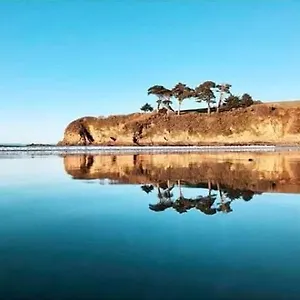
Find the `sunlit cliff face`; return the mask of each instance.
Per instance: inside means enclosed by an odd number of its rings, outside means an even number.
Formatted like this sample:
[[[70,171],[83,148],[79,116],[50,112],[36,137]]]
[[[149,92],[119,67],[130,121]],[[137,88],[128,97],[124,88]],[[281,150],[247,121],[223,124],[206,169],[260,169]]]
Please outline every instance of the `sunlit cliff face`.
[[[175,114],[167,115],[163,115],[155,113],[147,114],[142,114],[138,113],[127,115],[110,116],[106,118],[85,117],[75,120],[68,125],[65,130],[63,140],[58,144],[63,145],[116,145],[120,146],[131,145],[199,145],[216,144],[220,145],[245,144],[283,144],[281,145],[300,143],[300,107],[292,107],[276,106],[265,104],[259,104],[243,109],[238,109],[231,111],[223,112],[219,114],[215,113],[210,115],[198,113],[198,114],[191,113],[178,116]]]
[[[221,186],[233,189],[247,190],[255,192],[269,192],[300,193],[300,154],[292,153],[234,153],[212,154],[173,154],[151,155],[70,155],[64,157],[64,165],[66,172],[75,179],[108,179],[115,182],[131,184],[142,184],[165,185],[167,181],[170,185],[173,183],[187,185],[195,185],[204,187],[213,186]]]

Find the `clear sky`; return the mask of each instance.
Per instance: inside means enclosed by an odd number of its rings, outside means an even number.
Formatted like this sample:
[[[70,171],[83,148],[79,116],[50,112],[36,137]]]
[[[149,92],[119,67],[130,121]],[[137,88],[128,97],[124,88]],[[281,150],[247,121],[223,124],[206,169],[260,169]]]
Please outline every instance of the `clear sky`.
[[[35,0],[0,0],[0,128],[0,142],[31,142],[54,143],[61,139],[65,127],[71,120],[88,115],[96,116],[137,111],[146,102],[155,103],[155,98],[147,95],[147,88],[157,83],[172,88],[179,80],[193,87],[205,80],[232,83],[232,93],[240,94],[246,92],[263,101],[300,99],[299,85],[300,81],[300,0],[217,0],[213,1],[189,0],[124,0],[120,1],[108,0],[41,1]],[[182,108],[194,106],[191,100],[187,100]]]

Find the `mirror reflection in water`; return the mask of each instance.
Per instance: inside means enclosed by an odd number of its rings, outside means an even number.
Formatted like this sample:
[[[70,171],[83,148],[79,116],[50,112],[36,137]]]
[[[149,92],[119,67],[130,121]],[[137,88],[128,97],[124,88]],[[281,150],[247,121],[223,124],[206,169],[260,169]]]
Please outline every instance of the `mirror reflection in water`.
[[[145,155],[53,155],[25,154],[1,158],[0,243],[0,299],[44,299],[45,294],[50,299],[170,299],[175,300],[218,299],[299,299],[300,264],[297,258],[300,251],[300,201],[300,153],[295,152],[279,153],[204,153]]]
[[[157,201],[149,204],[149,209],[156,212],[161,212],[167,210],[174,210],[179,213],[185,213],[191,210],[197,210],[207,215],[214,215],[218,213],[229,213],[233,211],[232,204],[236,200],[249,201],[255,196],[266,192],[287,193],[300,193],[300,162],[298,153],[232,153],[212,154],[203,153],[201,154],[172,154],[150,155],[73,155],[64,157],[64,164],[66,172],[74,179],[107,181],[111,184],[129,184],[140,185],[142,191],[147,194],[156,195]],[[187,197],[182,189],[201,190],[201,194]]]

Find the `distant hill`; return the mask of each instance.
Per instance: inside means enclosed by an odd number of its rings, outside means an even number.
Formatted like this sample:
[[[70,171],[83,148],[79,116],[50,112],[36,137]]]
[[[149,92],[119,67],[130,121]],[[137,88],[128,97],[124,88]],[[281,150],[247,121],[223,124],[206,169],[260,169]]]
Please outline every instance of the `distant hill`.
[[[33,143],[29,144],[13,143],[2,143],[1,145],[0,143],[0,147],[35,147],[52,146],[57,146],[54,144],[37,144]]]
[[[285,101],[269,102],[264,104],[273,105],[285,107],[296,107],[294,108],[300,107],[300,100],[296,100],[292,101]]]
[[[15,143],[0,143],[0,147],[18,147],[25,146],[25,144]]]

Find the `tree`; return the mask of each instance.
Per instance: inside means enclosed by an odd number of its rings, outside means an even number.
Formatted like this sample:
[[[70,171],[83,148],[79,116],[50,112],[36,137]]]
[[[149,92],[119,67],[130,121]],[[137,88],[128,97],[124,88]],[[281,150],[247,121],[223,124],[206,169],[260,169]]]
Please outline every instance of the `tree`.
[[[211,112],[211,104],[214,103],[215,103],[215,97],[214,93],[212,89],[216,86],[214,82],[212,81],[206,81],[197,87],[196,87],[194,92],[194,96],[197,100],[195,101],[199,102],[203,101],[207,103],[208,109],[208,114],[212,113]]]
[[[141,111],[148,112],[152,112],[154,110],[153,107],[149,104],[147,103],[143,105],[140,109]]]
[[[253,105],[254,103],[253,99],[252,98],[249,94],[246,93],[242,95],[241,100],[241,104],[243,107],[247,107]]]
[[[160,92],[162,92],[163,100],[162,102],[164,106],[167,110],[167,113],[171,112],[169,111],[174,111],[172,107],[171,106],[172,102],[171,99],[172,95],[172,91],[166,88],[165,88]]]
[[[171,98],[172,94],[172,91],[168,89],[163,86],[158,85],[154,85],[148,89],[148,95],[154,95],[158,97],[157,104],[158,104],[157,109],[159,111],[162,104],[166,108],[168,112],[171,110],[173,110],[170,105],[172,104]]]
[[[224,84],[219,84],[215,86],[217,90],[220,94],[219,100],[217,106],[217,111],[218,113],[221,106],[223,99],[224,95],[227,94],[231,95],[230,89],[231,87],[231,85],[226,83],[222,83]]]
[[[157,98],[158,98],[156,102],[157,102],[157,110],[159,110],[163,100],[163,92],[165,88],[165,87],[159,85],[155,85],[151,87],[148,90],[148,95],[152,95],[150,94],[157,96]]]
[[[224,101],[224,105],[228,108],[231,108],[246,107],[250,106],[255,103],[250,95],[245,93],[245,94],[242,95],[242,97],[231,95]]]
[[[172,90],[172,95],[177,99],[178,103],[178,115],[180,115],[181,107],[181,105],[184,99],[190,98],[193,97],[194,93],[194,90],[190,88],[185,84],[181,83],[178,83]]]
[[[183,94],[186,87],[186,84],[184,84],[180,82],[179,83],[175,85],[175,86],[172,90],[173,96],[177,99],[178,103],[178,115],[180,114],[180,110],[183,99]]]
[[[230,109],[232,108],[236,108],[240,106],[241,104],[241,100],[238,96],[232,95],[231,95],[224,101],[223,105],[228,108]]]

